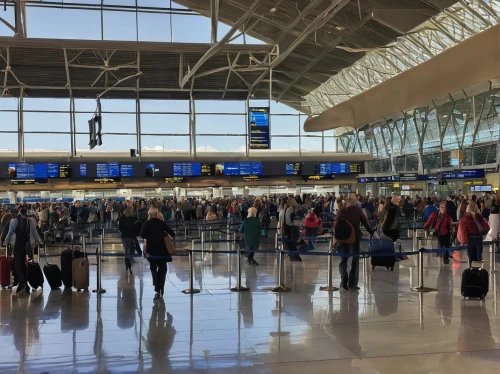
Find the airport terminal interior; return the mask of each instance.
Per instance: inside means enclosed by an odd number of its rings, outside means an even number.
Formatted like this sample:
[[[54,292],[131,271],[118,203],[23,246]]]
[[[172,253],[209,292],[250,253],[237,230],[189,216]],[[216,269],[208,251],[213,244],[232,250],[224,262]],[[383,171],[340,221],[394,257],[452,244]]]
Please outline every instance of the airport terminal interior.
[[[4,0],[0,16],[0,373],[253,373],[452,374],[500,372],[500,318],[498,300],[500,249],[500,0]]]

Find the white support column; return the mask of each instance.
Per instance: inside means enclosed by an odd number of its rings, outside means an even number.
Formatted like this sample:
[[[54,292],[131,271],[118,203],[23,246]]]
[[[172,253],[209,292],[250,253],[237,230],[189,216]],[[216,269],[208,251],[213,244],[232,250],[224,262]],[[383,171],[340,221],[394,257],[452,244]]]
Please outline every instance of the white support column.
[[[17,192],[13,191],[9,191],[8,193],[9,199],[11,204],[16,204],[16,202]]]
[[[24,110],[23,105],[24,89],[22,88],[21,87],[20,94],[18,105],[18,159],[20,162],[24,162],[25,158],[24,145]]]

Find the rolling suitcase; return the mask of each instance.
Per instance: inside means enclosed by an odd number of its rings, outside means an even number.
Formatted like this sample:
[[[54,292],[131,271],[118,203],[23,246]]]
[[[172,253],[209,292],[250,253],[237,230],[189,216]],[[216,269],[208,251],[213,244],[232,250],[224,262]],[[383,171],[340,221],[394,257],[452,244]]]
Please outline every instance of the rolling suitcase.
[[[371,258],[372,269],[375,269],[376,266],[384,266],[389,270],[393,271],[396,260],[395,254],[394,243],[391,239],[382,238],[378,239],[371,238],[369,246],[370,252],[373,256]]]
[[[11,275],[13,264],[13,257],[9,256],[7,246],[6,248],[6,252],[5,256],[0,256],[0,285],[2,289],[9,288],[11,285]]]
[[[44,280],[43,274],[39,264],[39,248],[37,245],[33,250],[33,256],[32,260],[27,262],[27,279],[30,286],[35,290],[43,286]]]
[[[65,249],[61,254],[61,279],[65,289],[71,288],[73,284],[73,277],[72,272],[73,266],[72,264],[74,259],[84,257],[84,254],[78,249]]]
[[[45,248],[44,246],[46,264],[45,264],[43,268],[43,272],[48,282],[51,289],[54,290],[58,289],[62,286],[61,275],[61,271],[58,265],[54,264],[50,264],[48,260],[47,253],[46,240],[45,242]]]
[[[488,272],[484,269],[480,267],[471,267],[463,271],[462,278],[461,289],[461,293],[464,298],[470,297],[476,298],[483,299],[487,294],[489,290],[489,276]]]
[[[85,257],[80,257],[82,258],[77,258],[73,260],[72,264],[72,268],[73,286],[78,291],[84,290],[88,290],[89,286],[89,260]]]

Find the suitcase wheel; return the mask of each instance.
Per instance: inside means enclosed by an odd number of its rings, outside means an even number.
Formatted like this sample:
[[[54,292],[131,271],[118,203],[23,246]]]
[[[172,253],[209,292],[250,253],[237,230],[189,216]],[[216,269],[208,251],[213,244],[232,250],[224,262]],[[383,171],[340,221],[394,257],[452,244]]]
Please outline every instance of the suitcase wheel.
[[[376,269],[375,268],[375,266],[372,266],[372,270]]]
[[[394,267],[390,267],[392,268],[389,270],[394,271]]]

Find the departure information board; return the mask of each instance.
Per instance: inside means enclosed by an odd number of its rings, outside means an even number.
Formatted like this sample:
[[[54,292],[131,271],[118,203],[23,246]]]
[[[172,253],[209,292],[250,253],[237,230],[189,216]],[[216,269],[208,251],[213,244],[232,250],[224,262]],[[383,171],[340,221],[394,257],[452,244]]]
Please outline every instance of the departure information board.
[[[330,175],[328,174],[340,175],[357,174],[362,173],[363,168],[361,163],[319,163],[316,167],[316,175]]]
[[[216,176],[250,176],[252,175],[257,176],[263,174],[262,162],[230,162],[228,163],[219,163],[215,165],[215,172]]]
[[[265,107],[259,108],[254,107],[249,109],[249,129],[250,135],[249,139],[250,143],[250,149],[270,149],[270,144],[269,107]]]
[[[98,163],[97,166],[97,178],[116,178],[120,177],[120,168],[119,163]]]
[[[287,163],[286,166],[286,175],[301,175],[302,173],[302,163],[298,162],[294,163]]]
[[[123,177],[133,177],[133,166],[129,164],[120,164],[120,176]]]
[[[80,164],[79,171],[80,178],[81,177],[87,177],[87,164]]]
[[[201,164],[199,163],[174,163],[173,166],[173,171],[174,177],[186,177],[201,176]]]

